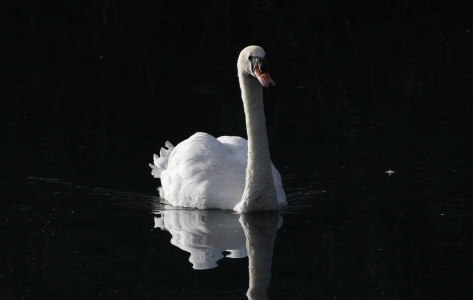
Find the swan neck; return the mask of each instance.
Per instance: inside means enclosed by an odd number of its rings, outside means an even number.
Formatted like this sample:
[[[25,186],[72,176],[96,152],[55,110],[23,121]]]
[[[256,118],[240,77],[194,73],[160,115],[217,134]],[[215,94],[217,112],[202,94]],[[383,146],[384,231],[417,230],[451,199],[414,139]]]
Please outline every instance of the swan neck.
[[[242,95],[244,106],[246,125],[249,147],[249,151],[248,151],[252,158],[263,159],[264,164],[270,164],[269,151],[267,136],[266,122],[265,120],[263,98],[262,88],[258,80],[251,77],[246,77],[244,80],[244,88],[242,92]],[[255,160],[249,160],[254,164]]]
[[[239,76],[246,121],[246,125],[248,140],[248,163],[246,173],[246,182],[241,204],[238,211],[243,212],[258,210],[273,210],[278,209],[278,205],[274,183],[268,144],[266,124],[264,112],[263,97],[262,86],[256,78],[241,74]]]

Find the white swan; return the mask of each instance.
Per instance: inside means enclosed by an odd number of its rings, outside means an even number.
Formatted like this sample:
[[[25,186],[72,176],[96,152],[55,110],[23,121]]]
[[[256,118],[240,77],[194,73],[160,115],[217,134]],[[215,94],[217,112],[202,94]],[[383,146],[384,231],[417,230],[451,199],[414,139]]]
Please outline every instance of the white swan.
[[[239,80],[246,119],[248,141],[240,137],[222,136],[217,139],[207,133],[197,133],[180,143],[175,148],[171,143],[167,142],[160,152],[160,157],[154,154],[154,164],[150,164],[153,176],[161,179],[160,197],[175,206],[191,207],[203,209],[217,208],[222,209],[232,209],[240,213],[264,210],[277,210],[279,206],[287,204],[280,174],[271,162],[268,145],[263,103],[262,86],[269,87],[276,85],[269,75],[264,50],[258,46],[248,46],[241,51],[237,64]]]

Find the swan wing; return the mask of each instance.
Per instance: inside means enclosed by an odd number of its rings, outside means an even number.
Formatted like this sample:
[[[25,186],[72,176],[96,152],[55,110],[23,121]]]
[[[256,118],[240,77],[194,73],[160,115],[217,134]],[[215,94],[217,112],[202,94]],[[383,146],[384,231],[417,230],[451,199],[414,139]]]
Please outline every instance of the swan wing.
[[[192,207],[204,209],[209,208],[232,209],[241,199],[245,184],[245,177],[246,163],[242,163],[241,155],[235,155],[227,146],[209,134],[203,133],[197,133],[175,147],[169,157],[167,169],[161,172],[162,196],[170,203],[177,206]],[[234,149],[237,153],[241,153]]]
[[[281,175],[274,165],[274,164],[271,163],[272,169],[272,173],[277,195],[278,203],[281,207],[287,205],[286,195],[284,190],[283,188]]]
[[[248,159],[248,143],[246,139],[236,136],[222,136],[217,139],[217,140],[223,144],[234,157],[235,159],[239,160],[243,163],[245,164],[245,170]]]

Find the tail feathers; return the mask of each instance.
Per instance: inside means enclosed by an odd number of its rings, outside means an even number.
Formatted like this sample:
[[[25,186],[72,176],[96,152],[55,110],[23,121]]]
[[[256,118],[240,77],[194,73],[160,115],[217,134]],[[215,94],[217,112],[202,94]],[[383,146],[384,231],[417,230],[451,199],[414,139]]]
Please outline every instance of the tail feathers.
[[[153,164],[149,164],[152,169],[152,170],[151,174],[156,178],[160,178],[162,171],[164,171],[168,166],[168,160],[170,155],[174,148],[174,146],[168,141],[166,141],[165,146],[164,148],[161,148],[160,152],[160,156],[156,155],[155,153],[153,156]]]

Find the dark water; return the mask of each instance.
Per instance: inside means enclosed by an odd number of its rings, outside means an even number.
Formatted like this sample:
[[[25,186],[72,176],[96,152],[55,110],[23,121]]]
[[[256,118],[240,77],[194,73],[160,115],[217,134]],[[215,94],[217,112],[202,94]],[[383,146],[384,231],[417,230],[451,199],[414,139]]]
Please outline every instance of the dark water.
[[[6,6],[2,60],[0,128],[0,295],[2,299],[245,299],[250,285],[262,288],[269,299],[471,299],[472,266],[473,172],[472,111],[473,75],[473,24],[468,3],[380,2],[377,6],[338,2],[298,3],[209,2],[200,5],[178,0],[167,4],[150,2],[129,4],[116,1],[68,4],[20,2]],[[235,67],[238,52],[249,43],[264,46],[277,87],[264,93],[272,161],[281,172],[289,205],[278,214],[237,215],[230,211],[202,211],[179,209],[161,204],[156,189],[160,181],[151,178],[148,163],[167,139],[176,144],[199,130],[216,135],[246,135]]]

